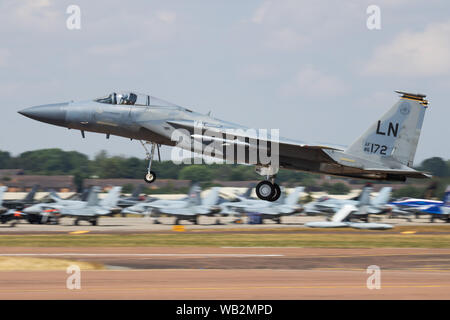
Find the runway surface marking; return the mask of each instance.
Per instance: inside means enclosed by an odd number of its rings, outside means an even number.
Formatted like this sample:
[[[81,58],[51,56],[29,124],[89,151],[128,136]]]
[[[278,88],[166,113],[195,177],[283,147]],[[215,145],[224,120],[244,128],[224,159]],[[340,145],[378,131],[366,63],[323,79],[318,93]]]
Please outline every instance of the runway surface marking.
[[[222,253],[224,254],[201,253],[185,253],[187,254],[179,253],[166,253],[168,254],[160,253],[155,253],[151,254],[143,253],[140,254],[136,253],[131,253],[129,254],[125,253],[121,254],[117,253],[11,253],[7,254],[0,254],[0,256],[70,256],[74,257],[79,256],[109,257],[172,257],[170,256],[177,257],[237,257],[282,257],[285,255],[279,254],[230,254]]]
[[[83,234],[91,232],[88,230],[80,230],[78,231],[74,231],[67,233],[70,234]]]

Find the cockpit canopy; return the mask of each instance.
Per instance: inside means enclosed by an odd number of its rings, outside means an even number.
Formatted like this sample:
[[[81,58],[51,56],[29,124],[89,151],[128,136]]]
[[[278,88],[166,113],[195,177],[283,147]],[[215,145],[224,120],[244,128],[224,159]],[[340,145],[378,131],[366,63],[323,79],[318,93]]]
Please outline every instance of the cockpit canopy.
[[[160,106],[164,107],[175,106],[177,105],[171,103],[149,95],[142,94],[131,92],[125,92],[117,93],[113,92],[107,96],[96,99],[93,100],[100,103],[119,105],[127,105],[150,106]]]

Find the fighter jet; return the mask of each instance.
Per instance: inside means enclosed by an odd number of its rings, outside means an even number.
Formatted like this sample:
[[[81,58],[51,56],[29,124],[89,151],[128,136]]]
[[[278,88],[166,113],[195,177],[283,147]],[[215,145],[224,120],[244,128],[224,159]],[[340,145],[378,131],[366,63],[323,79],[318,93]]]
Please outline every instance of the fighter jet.
[[[125,208],[136,204],[144,200],[148,201],[151,199],[146,199],[145,197],[141,197],[140,195],[142,191],[144,185],[143,184],[139,184],[135,189],[134,187],[133,193],[128,197],[121,198],[118,203],[118,207],[123,208]]]
[[[352,222],[349,218],[352,213],[357,214],[360,209],[350,204],[345,204],[339,211],[335,213],[330,221],[310,222],[303,224],[307,227],[316,228],[337,228],[348,227],[360,229],[379,230],[391,229],[393,225],[379,223],[361,222]]]
[[[420,209],[420,214],[429,214],[430,216],[430,222],[434,222],[435,217],[436,218],[441,219],[447,222],[448,223],[450,223],[450,187],[447,187],[442,204],[428,206],[428,207]]]
[[[93,226],[97,225],[99,216],[111,215],[113,211],[112,211],[116,206],[120,195],[121,187],[116,187],[112,188],[105,199],[99,200],[98,198],[98,194],[100,190],[98,187],[93,187],[93,188],[89,195],[87,202],[85,202],[83,206],[64,206],[60,209],[60,213],[62,217],[74,217],[74,225],[78,225],[79,222],[83,220],[90,222]]]
[[[227,216],[239,215],[237,214],[241,213],[235,209],[241,207],[246,204],[262,203],[261,202],[260,200],[252,199],[250,196],[253,190],[254,186],[254,184],[252,184],[243,194],[234,196],[233,201],[222,201],[219,205],[221,209],[221,214]]]
[[[30,223],[45,223],[56,220],[56,224],[60,216],[61,217],[66,216],[75,217],[74,223],[77,224],[81,220],[86,220],[90,222],[94,225],[97,223],[97,216],[101,215],[117,213],[117,202],[120,195],[121,187],[113,187],[104,199],[98,200],[99,187],[93,187],[90,191],[87,201],[69,200],[60,199],[55,193],[51,193],[50,196],[55,202],[49,203],[40,203],[26,208],[21,211],[25,214]]]
[[[262,219],[271,219],[277,223],[281,223],[281,217],[300,212],[302,206],[297,203],[305,187],[296,187],[286,198],[285,192],[282,188],[281,197],[277,201],[271,202],[255,200],[246,200],[238,202],[231,202],[226,205],[232,209],[232,210],[243,213],[260,215]]]
[[[358,200],[335,199],[331,198],[319,199],[318,201],[310,202],[304,206],[304,212],[308,215],[326,214],[329,213],[333,214],[340,210],[344,205],[348,204],[356,206],[359,206],[360,203],[367,201],[368,213],[376,214],[381,213],[389,209],[388,208],[387,204],[389,200],[392,189],[391,187],[383,187],[378,194],[374,199],[370,199],[370,194],[372,190],[371,185],[365,186],[358,199]]]
[[[19,211],[26,207],[35,203],[37,202],[34,199],[36,193],[39,187],[39,185],[33,185],[32,189],[30,191],[25,197],[26,198],[19,200],[4,200],[3,202],[3,206],[9,209],[14,209]]]
[[[162,215],[166,215],[175,217],[175,224],[179,224],[181,220],[190,221],[197,225],[200,216],[211,216],[221,211],[217,204],[219,197],[219,192],[220,188],[214,187],[210,190],[207,196],[202,200],[200,196],[201,190],[198,185],[193,185],[190,191],[187,199],[175,200],[157,200],[150,202],[140,203],[134,206],[129,207],[123,210],[124,213],[137,214],[141,214],[149,216],[158,217]],[[154,223],[159,223],[157,219]]]
[[[397,216],[406,217],[424,215],[430,215],[430,222],[434,222],[435,218],[438,218],[450,222],[450,186],[447,186],[444,196],[442,201],[425,199],[409,198],[399,200],[388,203],[391,207],[391,216]]]
[[[7,187],[5,186],[1,186],[0,189],[0,222],[3,224],[9,221],[23,217],[22,213],[18,210],[14,209],[9,209],[2,206],[4,194],[7,189]]]
[[[412,168],[418,142],[428,102],[425,95],[396,91],[400,96],[400,100],[379,118],[359,137],[348,148],[329,144],[303,142],[279,137],[276,132],[267,135],[267,130],[255,133],[255,129],[215,118],[208,114],[201,114],[184,107],[147,95],[132,92],[118,93],[114,92],[104,97],[91,100],[51,104],[36,106],[19,111],[20,114],[39,121],[80,131],[84,139],[86,131],[106,134],[107,139],[113,135],[139,140],[146,152],[149,163],[144,180],[149,183],[155,182],[156,174],[151,170],[152,160],[160,145],[177,146],[189,151],[222,159],[231,159],[236,163],[256,165],[256,171],[267,179],[256,185],[256,193],[261,200],[276,201],[280,196],[280,188],[275,182],[276,175],[281,168],[348,177],[378,180],[404,181],[408,178],[426,178],[431,177]],[[244,156],[235,150],[244,150]],[[150,152],[146,145],[152,146]]]
[[[122,210],[122,213],[129,214],[136,214],[149,215],[153,211],[155,211],[151,209],[166,208],[182,208],[187,206],[191,204],[196,205],[200,203],[200,195],[201,189],[198,184],[193,184],[190,189],[186,197],[178,200],[165,200],[161,199],[154,201],[148,201],[138,203],[132,206],[130,206]]]

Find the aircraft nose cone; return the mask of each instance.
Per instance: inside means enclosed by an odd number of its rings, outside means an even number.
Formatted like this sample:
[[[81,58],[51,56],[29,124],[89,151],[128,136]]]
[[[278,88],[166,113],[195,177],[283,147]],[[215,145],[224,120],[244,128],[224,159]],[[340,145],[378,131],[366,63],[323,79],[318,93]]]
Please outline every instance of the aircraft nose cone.
[[[32,119],[56,125],[64,126],[66,122],[66,107],[69,103],[60,103],[56,104],[51,104],[45,105],[35,106],[18,111],[21,114]]]

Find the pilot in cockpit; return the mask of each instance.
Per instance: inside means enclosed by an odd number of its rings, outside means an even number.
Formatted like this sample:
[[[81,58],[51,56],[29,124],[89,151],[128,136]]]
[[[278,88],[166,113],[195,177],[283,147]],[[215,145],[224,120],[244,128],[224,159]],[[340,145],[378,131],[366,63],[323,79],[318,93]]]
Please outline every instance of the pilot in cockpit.
[[[133,105],[135,104],[137,99],[137,95],[133,93],[126,94],[126,93],[124,94],[119,94],[117,95],[117,99],[119,102],[119,104],[129,105]]]

